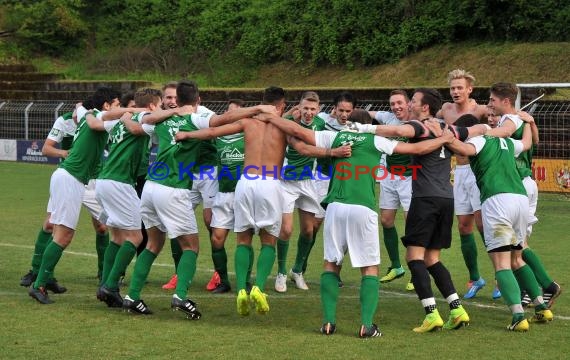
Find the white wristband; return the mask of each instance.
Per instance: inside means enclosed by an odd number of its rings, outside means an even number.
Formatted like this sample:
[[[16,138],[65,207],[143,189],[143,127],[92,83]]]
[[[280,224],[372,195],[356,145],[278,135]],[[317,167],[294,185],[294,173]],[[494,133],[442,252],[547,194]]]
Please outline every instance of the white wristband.
[[[375,134],[377,126],[375,125],[368,124],[364,124],[361,129],[361,132],[364,133],[368,133]]]

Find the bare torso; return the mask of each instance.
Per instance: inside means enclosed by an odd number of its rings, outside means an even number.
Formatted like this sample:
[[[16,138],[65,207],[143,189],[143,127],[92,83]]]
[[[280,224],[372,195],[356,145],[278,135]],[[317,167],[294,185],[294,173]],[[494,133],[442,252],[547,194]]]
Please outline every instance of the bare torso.
[[[474,99],[469,99],[466,104],[461,104],[448,102],[443,104],[441,111],[441,115],[445,122],[450,125],[455,123],[460,116],[467,114],[471,114],[475,116],[482,123],[486,122],[487,112],[487,107],[484,105],[478,105]],[[456,155],[457,165],[464,165],[469,164],[468,157]]]
[[[286,137],[284,133],[272,124],[254,120],[250,121],[244,121],[245,147],[245,153],[244,168],[250,166],[246,172],[260,175],[264,173],[273,172],[273,169],[277,169],[277,174],[281,174],[281,168],[283,164],[286,144]]]

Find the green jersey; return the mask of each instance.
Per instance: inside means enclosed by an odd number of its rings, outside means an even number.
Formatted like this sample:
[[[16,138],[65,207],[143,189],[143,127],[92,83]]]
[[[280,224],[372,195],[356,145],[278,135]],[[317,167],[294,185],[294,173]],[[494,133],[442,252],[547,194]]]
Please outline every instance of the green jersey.
[[[225,136],[216,138],[216,142],[218,162],[218,170],[219,192],[234,192],[240,175],[239,173],[241,168],[243,167],[245,155],[245,139],[243,133]]]
[[[352,156],[348,158],[333,158],[333,170],[327,195],[322,203],[323,207],[334,202],[364,206],[376,212],[377,203],[375,196],[375,177],[378,167],[379,159],[382,153],[392,154],[398,142],[366,133],[320,131],[315,133],[317,147],[334,148],[350,144],[352,149]]]
[[[477,136],[466,141],[475,146],[477,155],[470,157],[470,165],[476,179],[480,192],[480,198],[482,203],[491,196],[502,193],[512,193],[516,194],[527,195],[521,179],[516,169],[515,160],[515,156],[521,153],[523,146],[521,142],[516,140],[485,136]]]
[[[127,130],[122,121],[105,121],[105,127],[109,134],[109,153],[107,159],[99,176],[99,179],[107,179],[129,184],[134,185],[140,169],[142,162],[149,150],[148,146],[149,140],[149,136],[138,136],[134,135]],[[140,122],[143,113],[132,115],[132,121]],[[148,154],[146,157],[148,167]]]
[[[285,161],[283,168],[283,180],[304,180],[313,178],[313,172],[317,158],[302,155],[296,151],[293,147],[289,146],[286,148]],[[325,124],[324,120],[317,116],[315,116],[310,124],[306,124],[302,121],[298,124],[303,127],[315,131],[319,131],[324,130]],[[287,117],[287,119],[293,121],[292,117]]]
[[[199,129],[209,127],[209,120],[213,114],[193,114],[181,116],[173,116],[155,125],[151,125],[143,124],[143,128],[148,134],[157,138],[158,146],[158,151],[155,163],[150,165],[147,179],[163,185],[175,188],[191,189],[193,182],[192,170],[196,164],[199,154],[200,141],[191,139],[186,141],[176,142],[174,138],[176,133],[180,131],[195,131]]]
[[[78,111],[78,118],[80,118],[69,155],[64,162],[59,165],[82,183],[87,184],[89,180],[97,178],[98,173],[101,168],[101,162],[104,149],[108,139],[108,133],[105,131],[97,131],[90,128],[87,123],[86,118],[87,109],[81,108]],[[94,116],[100,113],[96,108],[93,114]]]
[[[525,151],[518,156],[515,161],[519,175],[522,179],[528,176],[532,176],[532,158],[533,146],[529,150]],[[500,127],[507,118],[514,122],[516,128],[515,132],[510,137],[517,140],[522,140],[524,129],[524,121],[522,121],[518,115],[510,114],[505,114],[501,119],[499,123]]]

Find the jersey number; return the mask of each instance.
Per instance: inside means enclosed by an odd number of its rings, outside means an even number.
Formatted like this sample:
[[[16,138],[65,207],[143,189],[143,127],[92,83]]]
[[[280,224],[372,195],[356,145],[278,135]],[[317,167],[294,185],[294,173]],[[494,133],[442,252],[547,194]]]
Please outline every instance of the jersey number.
[[[173,145],[177,144],[176,143],[175,136],[179,131],[179,128],[169,128],[168,130],[171,137],[172,138],[170,143]]]

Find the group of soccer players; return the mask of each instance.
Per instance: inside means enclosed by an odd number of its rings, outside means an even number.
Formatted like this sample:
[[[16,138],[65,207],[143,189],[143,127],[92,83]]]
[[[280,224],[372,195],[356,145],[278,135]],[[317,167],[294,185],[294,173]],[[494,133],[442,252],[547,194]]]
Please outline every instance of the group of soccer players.
[[[392,281],[404,275],[394,221],[397,210],[402,206],[407,225],[402,240],[411,277],[406,289],[415,290],[427,314],[421,325],[412,330],[421,333],[441,328],[455,329],[470,323],[447,269],[439,259],[441,249],[450,248],[454,209],[458,218],[461,246],[470,279],[464,298],[473,298],[486,282],[479,275],[472,222],[476,222],[495,270],[496,287],[493,298],[503,297],[513,315],[508,330],[525,331],[530,327],[522,309],[525,294],[536,307],[531,321],[548,322],[554,318],[550,309],[562,290],[549,276],[539,258],[527,245],[535,219],[537,188],[531,177],[532,144],[538,142],[538,130],[531,115],[515,111],[514,104],[518,89],[513,84],[499,83],[492,86],[488,107],[476,104],[470,97],[475,77],[462,70],[453,70],[448,77],[453,103],[442,104],[441,95],[434,89],[417,89],[410,100],[406,91],[394,90],[390,97],[390,112],[366,112],[356,108],[356,99],[347,91],[334,98],[332,113],[321,113],[319,95],[309,90],[286,115],[284,90],[275,86],[265,89],[262,106],[242,107],[241,101],[231,101],[227,113],[218,115],[200,105],[198,86],[189,80],[168,84],[161,90],[143,89],[134,93],[134,106],[119,107],[118,93],[103,87],[64,119],[56,121],[43,150],[64,159],[51,178],[47,220],[38,236],[31,269],[20,284],[29,287],[29,295],[42,304],[52,303],[48,290],[58,294],[66,291],[53,277],[54,267],[73,237],[88,182],[95,179],[96,212],[94,218],[109,229],[112,237],[102,256],[97,298],[110,306],[141,314],[153,313],[140,296],[150,270],[168,235],[177,273],[166,286],[174,289],[170,307],[198,320],[202,314],[187,294],[195,272],[199,248],[198,229],[194,208],[203,200],[204,217],[209,233],[216,280],[210,288],[215,294],[231,291],[225,246],[229,231],[237,232],[235,263],[238,314],[249,315],[251,303],[261,315],[270,311],[264,286],[277,258],[276,292],[286,292],[288,275],[298,289],[309,290],[304,275],[311,250],[324,219],[324,269],[319,282],[323,315],[322,333],[329,336],[336,331],[336,306],[341,285],[340,273],[346,252],[361,274],[361,326],[357,334],[363,338],[383,335],[373,320],[377,308],[379,283]],[[385,276],[379,277],[380,251],[377,207],[375,199],[376,169],[382,155],[386,154],[386,172],[380,182],[380,215],[385,244],[391,263]],[[286,262],[295,209],[299,210],[299,235],[294,265],[289,270]],[[449,319],[444,323],[438,311],[431,287],[430,275],[450,307]],[[126,297],[118,293],[120,280],[139,249]],[[262,242],[254,280],[250,279],[254,261],[252,237],[258,233]],[[454,187],[450,185],[451,153],[458,154]],[[155,163],[148,165],[151,143],[159,144]],[[147,174],[140,199],[134,184]],[[70,149],[64,147],[63,136],[74,136]],[[483,124],[487,118],[498,124],[495,130]],[[108,146],[108,158],[102,162],[103,150]],[[63,150],[57,154],[56,143],[61,143]],[[53,240],[47,231],[53,226]]]

